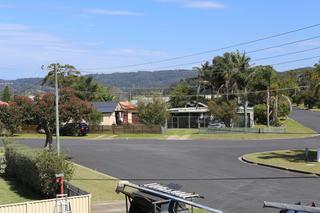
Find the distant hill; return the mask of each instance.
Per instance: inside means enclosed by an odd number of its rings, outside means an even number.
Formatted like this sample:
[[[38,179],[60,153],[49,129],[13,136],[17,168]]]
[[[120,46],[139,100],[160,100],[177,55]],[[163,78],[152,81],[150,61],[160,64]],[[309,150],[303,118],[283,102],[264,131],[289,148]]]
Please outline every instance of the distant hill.
[[[120,88],[121,90],[136,89],[162,89],[170,87],[173,84],[177,83],[181,80],[189,78],[193,78],[197,76],[197,71],[193,70],[165,70],[161,71],[157,71],[153,72],[149,71],[129,72],[123,73],[101,74],[94,74],[88,75],[93,77],[97,81],[105,86],[112,86]],[[9,86],[14,89],[15,94],[34,94],[37,92],[49,91],[53,89],[51,88],[40,86],[41,78],[25,78],[21,79],[6,81],[0,79],[0,92],[5,85],[4,82],[9,83]],[[279,72],[280,75],[286,75],[298,78],[300,86],[308,85],[308,73],[313,71],[313,67],[304,67],[283,72]]]
[[[117,87],[123,90],[131,88],[142,88],[147,89],[158,88],[156,89],[167,88],[171,85],[177,83],[181,80],[188,78],[192,78],[197,76],[197,72],[193,70],[165,70],[163,71],[157,71],[153,72],[149,71],[129,72],[125,73],[99,74],[94,74],[88,75],[93,77],[97,81],[105,86],[112,86]],[[22,94],[33,94],[37,92],[41,92],[51,90],[47,87],[40,86],[41,78],[25,78],[21,79],[6,81],[0,79],[0,90],[2,90],[5,85],[4,82],[8,83],[11,88],[13,88],[15,93]]]
[[[90,75],[97,81],[104,85],[114,86],[122,89],[133,88],[167,88],[171,85],[178,82],[183,79],[197,77],[197,71],[193,70],[165,70],[163,71],[157,71],[153,72],[147,71],[132,72],[122,73],[102,74],[98,74]]]

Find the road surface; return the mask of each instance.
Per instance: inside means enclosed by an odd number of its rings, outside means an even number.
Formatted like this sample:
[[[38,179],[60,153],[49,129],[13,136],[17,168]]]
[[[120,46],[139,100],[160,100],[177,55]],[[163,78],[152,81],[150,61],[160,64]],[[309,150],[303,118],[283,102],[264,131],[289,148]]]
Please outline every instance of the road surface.
[[[253,140],[249,141],[231,140],[197,141],[179,141],[145,140],[67,140],[62,140],[62,149],[68,151],[73,161],[107,174],[124,179],[134,179],[136,183],[153,182],[167,183],[172,182],[183,185],[183,190],[200,193],[206,197],[201,202],[215,208],[220,209],[227,213],[280,212],[275,210],[262,209],[263,201],[276,201],[293,203],[299,201],[305,203],[320,200],[320,178],[293,173],[247,164],[237,160],[241,155],[248,153],[280,149],[292,149],[317,148],[320,142],[320,137],[312,138],[280,140]],[[304,112],[296,111],[292,116],[302,123],[307,116]],[[21,140],[21,142],[32,146],[42,146],[43,141],[35,140]],[[308,120],[308,126],[318,129],[317,124]],[[143,179],[142,182],[136,179]]]

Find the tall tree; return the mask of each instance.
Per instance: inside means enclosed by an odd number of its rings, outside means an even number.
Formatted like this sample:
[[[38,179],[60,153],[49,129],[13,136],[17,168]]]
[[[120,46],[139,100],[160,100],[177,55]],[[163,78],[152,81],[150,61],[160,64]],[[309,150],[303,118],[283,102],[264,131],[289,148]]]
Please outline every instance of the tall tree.
[[[72,65],[67,64],[63,65],[58,63],[54,63],[47,66],[42,65],[42,70],[43,70],[48,73],[47,74],[44,78],[41,83],[42,85],[46,85],[46,84],[52,87],[54,87],[55,83],[55,70],[57,71],[58,79],[59,86],[60,88],[69,87],[76,78],[80,76],[81,73]]]
[[[53,135],[55,130],[56,125],[55,114],[55,97],[52,93],[47,93],[43,95],[37,94],[33,100],[22,98],[16,103],[22,108],[25,114],[29,114],[30,118],[26,122],[35,124],[45,131],[46,136],[45,147],[52,150]],[[90,115],[94,110],[90,103],[82,100],[75,96],[74,91],[69,89],[64,89],[60,91],[59,110],[59,119],[61,123],[75,122],[75,123],[90,119]]]
[[[3,90],[2,93],[2,101],[7,102],[9,102],[11,98],[10,90],[8,85],[6,85]]]
[[[271,90],[278,89],[278,76],[276,72],[273,68],[272,66],[258,66],[254,68],[254,72],[256,72],[256,76],[255,74],[251,83],[251,84],[256,91],[261,91],[265,90],[266,91],[264,97],[264,98],[266,102],[266,107],[267,113],[266,111],[267,119],[267,124],[269,127],[270,123],[270,92]],[[275,101],[277,98],[273,100]],[[276,107],[274,104],[274,108]]]
[[[196,97],[193,93],[193,91],[189,84],[185,82],[180,82],[170,93],[170,100],[169,102],[171,107],[183,107],[189,102],[196,99]]]
[[[150,125],[164,125],[168,116],[167,107],[165,102],[160,99],[156,98],[154,98],[152,102],[146,103],[142,101],[141,100],[138,104],[138,109],[139,119],[143,124]]]

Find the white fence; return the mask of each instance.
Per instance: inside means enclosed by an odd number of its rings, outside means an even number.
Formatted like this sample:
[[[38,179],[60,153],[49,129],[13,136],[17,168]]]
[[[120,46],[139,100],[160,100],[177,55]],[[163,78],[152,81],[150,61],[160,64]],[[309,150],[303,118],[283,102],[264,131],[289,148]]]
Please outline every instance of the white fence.
[[[50,199],[46,200],[43,200],[28,202],[11,204],[7,205],[0,205],[0,213],[54,213],[56,203],[56,199]],[[71,208],[72,213],[91,213],[91,195],[89,194],[87,195],[69,197],[68,200],[70,202]]]

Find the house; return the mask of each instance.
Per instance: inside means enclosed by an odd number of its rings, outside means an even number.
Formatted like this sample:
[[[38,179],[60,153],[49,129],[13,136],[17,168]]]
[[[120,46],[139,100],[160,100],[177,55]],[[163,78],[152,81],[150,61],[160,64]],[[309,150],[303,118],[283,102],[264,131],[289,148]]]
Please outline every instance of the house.
[[[167,122],[167,128],[191,128],[208,127],[210,121],[215,119],[211,116],[207,105],[199,102],[190,102],[192,103],[187,103],[185,107],[168,109],[169,114],[171,115]],[[232,127],[244,127],[244,110],[241,105],[237,110],[237,114],[236,118],[232,122]],[[253,107],[247,107],[248,122],[248,126],[253,127],[254,125],[254,116]]]
[[[116,102],[91,102],[91,103],[96,110],[101,113],[102,113],[103,118],[101,123],[99,124],[101,125],[112,126],[110,125],[116,124],[116,109],[118,105],[118,103]]]
[[[6,102],[0,101],[0,106],[8,106],[10,105]]]
[[[187,103],[185,107],[179,108],[174,108],[168,109],[168,111],[171,115],[167,122],[167,127],[170,128],[190,128],[207,127],[210,119],[210,115],[209,113],[208,106],[202,103],[198,102],[199,103]]]
[[[112,102],[92,102],[93,107],[95,107],[98,112],[102,113],[103,117],[102,121],[99,125],[110,126],[114,124],[118,125],[127,124],[134,124],[139,123],[139,120],[137,114],[137,110],[135,105],[127,101],[120,102],[116,102],[110,101]]]
[[[117,124],[135,124],[139,123],[138,114],[137,109],[135,105],[127,101],[121,101],[123,102],[119,102],[117,106],[116,111]]]

